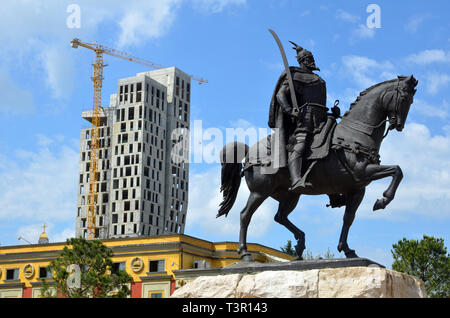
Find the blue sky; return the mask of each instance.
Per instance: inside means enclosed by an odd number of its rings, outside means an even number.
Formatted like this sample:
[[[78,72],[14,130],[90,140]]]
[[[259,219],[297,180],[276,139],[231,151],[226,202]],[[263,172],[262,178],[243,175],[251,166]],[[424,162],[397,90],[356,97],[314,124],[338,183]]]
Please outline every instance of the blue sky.
[[[405,175],[394,201],[383,211],[372,212],[371,207],[388,185],[389,179],[375,182],[369,186],[349,235],[349,244],[360,256],[370,258],[389,266],[392,262],[390,251],[392,244],[403,238],[418,239],[424,234],[443,237],[448,247],[450,222],[450,123],[450,23],[445,15],[450,9],[449,1],[331,1],[246,0],[86,1],[30,1],[20,0],[3,3],[0,15],[1,38],[0,60],[0,245],[24,244],[16,238],[21,236],[35,243],[44,222],[51,241],[61,241],[73,235],[75,230],[75,210],[80,129],[88,126],[80,116],[81,111],[92,108],[91,64],[94,56],[87,50],[70,48],[70,40],[76,36],[87,42],[95,41],[166,66],[176,66],[186,72],[209,80],[207,85],[192,85],[191,121],[201,120],[203,128],[266,128],[269,102],[277,79],[283,68],[279,51],[267,28],[275,29],[284,44],[291,65],[297,64],[288,41],[294,41],[313,52],[321,75],[327,83],[329,106],[336,98],[341,100],[341,108],[344,112],[360,92],[372,84],[411,73],[420,81],[404,132],[391,132],[381,147],[382,164],[400,164]],[[239,213],[245,204],[248,193],[244,181],[236,203],[228,218],[214,219],[219,201],[220,165],[193,162],[190,177],[190,199],[185,233],[211,241],[238,241]],[[344,209],[326,209],[327,198],[304,196],[289,219],[306,233],[307,247],[315,254],[329,251],[342,257],[336,250]],[[249,241],[278,248],[293,238],[291,233],[272,220],[277,208],[276,202],[268,200],[255,214],[249,229]],[[148,70],[142,66],[106,56],[109,65],[105,70],[103,97],[105,107],[109,102],[109,95],[115,92],[117,80]],[[381,28],[367,28],[368,5],[373,3],[380,8]],[[67,7],[74,3],[80,7],[80,28],[69,28]]]

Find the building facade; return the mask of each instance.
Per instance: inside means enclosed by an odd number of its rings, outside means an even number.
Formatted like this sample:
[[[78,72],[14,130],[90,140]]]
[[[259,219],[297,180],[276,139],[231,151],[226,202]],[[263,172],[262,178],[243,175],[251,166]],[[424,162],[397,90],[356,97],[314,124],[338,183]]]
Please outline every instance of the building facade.
[[[136,76],[119,80],[116,94],[110,96],[110,106],[102,109],[99,137],[97,184],[96,229],[95,238],[103,239],[162,235],[172,233],[184,233],[188,200],[189,151],[188,141],[183,139],[189,129],[190,113],[190,76],[173,67],[137,74]],[[76,237],[86,237],[87,227],[90,156],[91,128],[81,129],[80,144],[79,179],[76,222]],[[92,123],[92,111],[82,112],[82,117]]]
[[[211,242],[180,234],[172,234],[149,237],[115,239],[102,241],[104,245],[113,250],[112,260],[115,268],[125,270],[132,277],[131,290],[131,298],[161,298],[169,297],[178,288],[202,274],[200,268],[222,268],[241,261],[237,252],[238,242]],[[66,243],[51,243],[17,246],[0,246],[0,298],[37,298],[41,297],[42,280],[45,279],[52,287],[52,274],[48,269],[48,265],[53,259],[57,258]],[[257,244],[248,244],[249,251],[257,262],[290,261],[294,258],[272,248]]]

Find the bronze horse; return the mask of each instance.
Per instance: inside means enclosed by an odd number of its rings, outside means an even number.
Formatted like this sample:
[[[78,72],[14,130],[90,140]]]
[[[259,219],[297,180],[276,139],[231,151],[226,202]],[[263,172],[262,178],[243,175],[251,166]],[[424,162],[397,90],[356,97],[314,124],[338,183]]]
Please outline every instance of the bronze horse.
[[[332,146],[327,156],[317,161],[310,171],[307,179],[308,185],[296,193],[289,191],[290,184],[288,168],[282,168],[272,174],[263,173],[261,165],[255,165],[248,169],[243,169],[242,161],[248,153],[249,147],[241,142],[230,143],[224,147],[221,153],[222,170],[221,187],[223,198],[217,217],[228,214],[236,199],[242,176],[245,176],[250,193],[247,203],[240,215],[240,225],[239,252],[243,261],[254,261],[247,249],[247,230],[253,214],[268,196],[279,202],[279,207],[274,219],[292,232],[297,241],[296,250],[300,260],[305,247],[305,233],[288,220],[288,216],[297,205],[300,195],[336,195],[342,199],[345,210],[343,224],[337,249],[344,252],[347,258],[358,257],[354,250],[350,249],[347,242],[348,233],[356,212],[365,194],[365,187],[373,181],[392,176],[392,181],[381,198],[375,202],[373,210],[384,209],[393,199],[403,176],[401,168],[397,165],[380,165],[378,154],[382,141],[390,130],[402,131],[415,93],[418,82],[412,75],[407,77],[403,76],[377,84],[363,91],[335,127],[332,138]],[[389,125],[386,131],[387,122]]]

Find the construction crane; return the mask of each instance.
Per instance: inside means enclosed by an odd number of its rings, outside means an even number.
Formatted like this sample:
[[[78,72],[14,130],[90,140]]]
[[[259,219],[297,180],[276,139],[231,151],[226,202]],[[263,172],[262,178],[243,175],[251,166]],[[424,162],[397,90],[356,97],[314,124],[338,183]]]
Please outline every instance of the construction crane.
[[[164,68],[162,65],[141,59],[124,52],[106,47],[95,42],[92,44],[83,42],[76,38],[71,41],[71,48],[83,47],[91,50],[95,52],[95,60],[93,66],[94,67],[92,79],[93,83],[93,99],[92,122],[90,152],[90,173],[88,189],[88,205],[87,228],[86,239],[93,240],[96,236],[96,210],[98,197],[97,188],[98,158],[99,138],[99,130],[102,107],[101,104],[101,94],[103,79],[103,71],[104,65],[103,54],[114,56],[128,61],[138,63],[154,69],[159,69]],[[191,79],[198,81],[200,84],[209,82],[207,80],[190,75]]]

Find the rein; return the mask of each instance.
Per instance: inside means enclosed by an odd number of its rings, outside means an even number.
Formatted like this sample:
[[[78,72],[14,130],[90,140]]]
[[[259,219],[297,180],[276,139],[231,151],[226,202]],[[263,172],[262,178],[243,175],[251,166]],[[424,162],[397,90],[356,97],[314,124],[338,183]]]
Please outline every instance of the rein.
[[[380,127],[388,121],[392,125],[397,116],[399,104],[399,80],[397,80],[397,85],[395,89],[396,91],[396,99],[393,116],[389,119],[382,120],[379,124],[375,125],[371,125],[359,122],[354,121],[344,117],[340,123],[344,126],[363,133],[367,135],[371,136],[374,130]],[[386,131],[382,138],[382,141],[387,136],[390,130],[390,125]]]
[[[385,119],[376,125],[371,125],[364,123],[355,121],[348,118],[344,116],[340,122],[343,126],[348,128],[365,134],[372,137],[374,130],[379,128],[387,122],[391,122],[387,129],[382,138],[381,141],[383,141],[390,131],[395,123],[397,117],[399,105],[399,78],[397,81],[397,86],[386,91],[387,92],[396,89],[396,96],[395,105],[392,113],[388,115],[389,119]],[[337,150],[344,149],[353,153],[357,154],[361,154],[367,158],[371,162],[378,164],[380,163],[380,158],[377,150],[368,148],[358,142],[347,143],[342,137],[338,137],[336,141],[333,141],[333,149]]]

